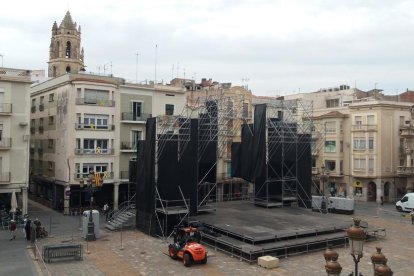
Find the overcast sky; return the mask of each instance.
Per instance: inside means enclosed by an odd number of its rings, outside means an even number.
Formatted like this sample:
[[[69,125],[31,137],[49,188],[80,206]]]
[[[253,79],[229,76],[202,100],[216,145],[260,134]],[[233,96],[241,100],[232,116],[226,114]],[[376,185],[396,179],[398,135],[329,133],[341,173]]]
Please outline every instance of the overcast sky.
[[[88,71],[103,73],[103,66],[108,74],[112,63],[112,74],[135,82],[138,64],[138,81],[154,80],[157,63],[157,81],[170,81],[172,77],[184,77],[192,79],[211,78],[220,82],[231,82],[235,85],[247,85],[257,95],[280,95],[315,91],[321,88],[345,84],[365,90],[373,89],[375,85],[387,94],[396,94],[414,88],[414,1],[383,0],[305,0],[301,1],[257,0],[206,0],[202,1],[192,0],[74,0],[70,1],[52,0],[24,1],[2,1],[0,9],[0,52],[3,56],[3,66],[28,69],[47,69],[52,24],[55,20],[59,25],[68,9],[72,17],[82,27],[82,45],[85,50],[85,62]]]

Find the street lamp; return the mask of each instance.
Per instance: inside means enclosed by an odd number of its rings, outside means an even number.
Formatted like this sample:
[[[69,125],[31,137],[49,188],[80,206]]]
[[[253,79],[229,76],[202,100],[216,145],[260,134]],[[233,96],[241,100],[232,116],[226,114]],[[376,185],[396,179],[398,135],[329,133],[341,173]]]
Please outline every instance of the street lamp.
[[[354,218],[354,225],[349,228],[346,232],[349,239],[351,252],[351,257],[352,255],[355,265],[355,276],[358,276],[358,264],[360,260],[363,256],[363,245],[366,237],[366,233],[365,232],[360,226],[360,219],[358,219]]]
[[[87,241],[95,241],[96,239],[94,228],[93,215],[92,209],[93,197],[94,188],[92,184],[92,183],[94,179],[94,171],[90,171],[89,173],[89,177],[87,183],[87,188],[89,192],[90,196],[90,211],[88,225],[88,232],[86,238]]]
[[[339,263],[335,260],[329,260],[325,266],[326,271],[328,276],[339,276],[342,270],[342,268]]]

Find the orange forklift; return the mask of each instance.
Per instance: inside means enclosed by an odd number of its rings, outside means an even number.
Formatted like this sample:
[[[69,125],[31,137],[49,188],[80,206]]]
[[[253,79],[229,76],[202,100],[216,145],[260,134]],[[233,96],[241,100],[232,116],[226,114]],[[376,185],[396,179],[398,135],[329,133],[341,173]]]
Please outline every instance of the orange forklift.
[[[200,244],[201,236],[198,228],[190,227],[182,227],[174,229],[174,243],[169,245],[169,256],[173,259],[182,259],[184,266],[188,267],[195,263],[207,264],[207,252],[204,246]]]

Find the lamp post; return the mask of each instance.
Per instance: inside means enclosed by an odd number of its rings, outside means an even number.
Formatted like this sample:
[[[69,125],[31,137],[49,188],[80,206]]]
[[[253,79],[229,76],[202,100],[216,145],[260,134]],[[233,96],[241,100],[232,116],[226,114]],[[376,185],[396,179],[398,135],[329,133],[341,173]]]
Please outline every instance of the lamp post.
[[[93,215],[92,208],[93,196],[94,188],[92,184],[92,183],[94,179],[94,172],[92,171],[90,171],[89,176],[87,183],[87,187],[90,195],[90,211],[88,225],[88,232],[86,238],[87,241],[95,241],[96,239],[94,228]]]
[[[324,253],[324,255],[323,253],[326,262],[325,269],[328,275],[329,276],[339,276],[342,270],[342,268],[337,260],[338,260],[338,253],[334,250],[333,250],[331,245],[328,245],[328,247]]]
[[[355,265],[354,276],[358,276],[358,264],[360,260],[363,256],[363,245],[366,237],[366,233],[365,232],[360,226],[360,219],[358,219],[354,218],[354,225],[349,228],[346,232],[349,239],[350,245],[351,253],[350,253],[353,258]]]

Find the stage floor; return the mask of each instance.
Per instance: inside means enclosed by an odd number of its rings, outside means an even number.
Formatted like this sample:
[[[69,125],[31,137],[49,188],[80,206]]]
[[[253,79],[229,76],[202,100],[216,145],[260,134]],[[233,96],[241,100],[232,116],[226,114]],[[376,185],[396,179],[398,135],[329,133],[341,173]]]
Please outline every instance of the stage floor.
[[[278,256],[301,252],[307,252],[315,249],[326,248],[328,243],[345,244],[346,240],[345,230],[354,223],[351,216],[334,214],[322,214],[308,209],[297,207],[269,208],[258,207],[247,201],[218,202],[216,211],[198,215],[190,220],[197,220],[203,223],[206,227],[219,235],[203,234],[203,239],[207,243],[230,253],[237,255],[246,260],[251,261],[264,254],[276,255]]]

